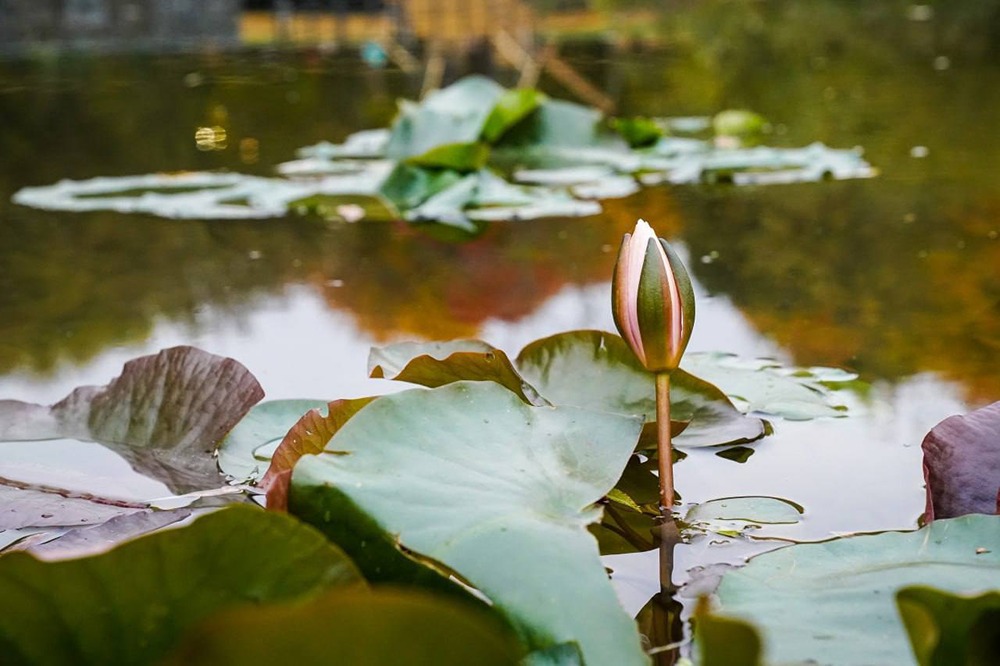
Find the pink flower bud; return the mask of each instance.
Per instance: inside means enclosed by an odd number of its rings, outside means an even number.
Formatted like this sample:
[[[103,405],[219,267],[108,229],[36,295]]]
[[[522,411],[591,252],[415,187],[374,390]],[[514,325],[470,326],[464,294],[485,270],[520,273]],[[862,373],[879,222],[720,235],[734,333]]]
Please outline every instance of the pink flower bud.
[[[694,322],[695,304],[691,283],[685,267],[675,252],[665,240],[658,238],[652,228],[643,220],[639,220],[632,234],[625,234],[615,269],[612,286],[612,312],[619,332],[646,369],[652,372],[669,372],[677,368],[691,334]]]

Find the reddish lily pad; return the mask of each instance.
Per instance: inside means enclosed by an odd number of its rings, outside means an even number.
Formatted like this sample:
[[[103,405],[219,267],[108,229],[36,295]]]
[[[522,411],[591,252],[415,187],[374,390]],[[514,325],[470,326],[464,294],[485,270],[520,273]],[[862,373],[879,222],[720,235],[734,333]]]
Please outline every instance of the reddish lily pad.
[[[450,342],[402,343],[372,349],[368,363],[370,377],[385,378],[414,383],[433,388],[462,380],[493,381],[507,388],[529,404],[541,404],[535,391],[522,377],[504,352],[484,342],[477,340],[459,340]]]
[[[926,435],[922,443],[924,458],[923,466],[927,492],[927,500],[924,518],[929,521],[939,518],[949,518],[973,513],[1000,514],[1000,401],[965,415],[951,416],[938,424]]]
[[[317,409],[310,410],[290,429],[272,456],[271,463],[260,484],[268,491],[267,504],[269,509],[287,511],[287,501],[288,489],[293,468],[303,455],[321,453],[329,441],[344,424],[363,407],[371,402],[376,398],[361,398],[351,400],[345,399],[329,402],[325,416]]]

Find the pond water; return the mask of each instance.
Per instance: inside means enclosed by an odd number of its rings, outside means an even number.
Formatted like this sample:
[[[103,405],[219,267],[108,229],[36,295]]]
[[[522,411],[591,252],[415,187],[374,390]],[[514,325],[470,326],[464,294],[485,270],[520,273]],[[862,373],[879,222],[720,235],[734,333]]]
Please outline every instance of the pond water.
[[[679,245],[697,285],[699,313],[690,348],[775,358],[788,365],[843,367],[857,372],[868,386],[837,396],[851,407],[847,418],[792,423],[774,419],[775,434],[759,443],[746,465],[699,451],[677,465],[677,486],[686,503],[737,495],[781,496],[805,506],[805,520],[773,535],[816,540],[841,532],[912,528],[924,506],[919,441],[939,419],[1000,399],[1000,132],[1000,67],[994,54],[950,43],[931,26],[898,18],[893,40],[884,39],[884,25],[841,10],[820,34],[816,21],[787,8],[774,16],[754,15],[728,19],[711,39],[696,18],[663,27],[677,39],[664,48],[578,46],[566,58],[614,98],[622,115],[706,116],[725,108],[751,108],[772,121],[772,145],[801,146],[818,140],[836,148],[862,147],[878,178],[845,182],[747,187],[719,185],[650,187],[629,198],[606,201],[602,215],[494,225],[474,241],[453,244],[405,223],[331,224],[295,217],[263,221],[179,221],[113,213],[53,213],[11,204],[18,188],[93,177],[213,169],[268,175],[300,147],[390,123],[397,97],[417,97],[421,77],[367,67],[347,55],[273,51],[175,56],[53,57],[0,63],[0,397],[54,403],[78,385],[107,383],[127,359],[184,343],[239,360],[259,378],[270,398],[339,398],[399,390],[389,382],[365,378],[369,346],[398,340],[479,337],[513,354],[534,338],[579,327],[612,330],[609,280],[620,238],[640,216]],[[0,476],[49,482],[114,495],[150,497],[167,491],[133,474],[112,453],[78,443],[57,442],[25,449],[0,443]],[[655,558],[614,558],[623,596],[634,611],[657,589]],[[732,557],[701,543],[679,553],[681,568]],[[207,145],[195,136],[200,127],[224,127],[226,138]],[[561,98],[572,94],[544,78],[540,87]],[[454,78],[472,65],[455,62],[447,74]],[[513,84],[513,73],[491,69],[502,83]]]

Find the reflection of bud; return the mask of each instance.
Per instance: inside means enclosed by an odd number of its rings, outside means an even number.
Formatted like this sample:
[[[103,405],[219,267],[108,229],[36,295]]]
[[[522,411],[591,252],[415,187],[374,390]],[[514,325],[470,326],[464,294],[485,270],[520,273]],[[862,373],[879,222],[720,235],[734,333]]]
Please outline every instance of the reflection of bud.
[[[689,277],[683,263],[665,240],[657,238],[652,228],[643,220],[639,220],[632,234],[625,234],[615,269],[612,287],[612,307],[615,323],[622,336],[647,370],[654,372],[668,372],[677,368],[690,337],[694,322],[694,296]]]

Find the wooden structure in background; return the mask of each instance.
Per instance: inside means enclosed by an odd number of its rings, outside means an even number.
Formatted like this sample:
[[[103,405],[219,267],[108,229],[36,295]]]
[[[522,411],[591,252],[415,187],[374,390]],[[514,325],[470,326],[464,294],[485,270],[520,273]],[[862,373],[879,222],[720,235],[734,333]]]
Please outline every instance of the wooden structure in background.
[[[249,42],[300,42],[334,45],[373,42],[379,44],[390,58],[406,71],[424,71],[423,93],[438,88],[443,82],[446,64],[449,58],[485,49],[520,73],[518,86],[535,86],[542,73],[548,74],[576,95],[580,100],[609,112],[614,111],[614,101],[560,57],[555,45],[542,45],[535,28],[539,19],[532,7],[522,0],[385,0],[383,11],[378,13],[351,13],[328,11],[290,12],[253,12],[244,14],[242,28],[244,39]]]

